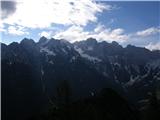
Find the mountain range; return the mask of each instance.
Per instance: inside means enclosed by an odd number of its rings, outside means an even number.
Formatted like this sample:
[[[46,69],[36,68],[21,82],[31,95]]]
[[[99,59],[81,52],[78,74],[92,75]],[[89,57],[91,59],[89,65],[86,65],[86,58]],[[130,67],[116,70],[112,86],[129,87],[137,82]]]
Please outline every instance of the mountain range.
[[[160,88],[159,84],[160,80],[160,50],[151,51],[145,48],[130,45],[123,47],[116,42],[108,43],[104,41],[102,42],[97,42],[97,40],[93,38],[88,38],[87,40],[71,43],[65,40],[58,40],[53,38],[49,39],[45,37],[41,37],[38,43],[31,39],[25,38],[19,43],[15,42],[8,45],[1,43],[1,55],[2,77],[2,106],[3,110],[8,117],[8,119],[17,119],[15,113],[20,113],[20,118],[27,116],[27,114],[39,111],[40,112],[50,103],[54,103],[56,94],[57,86],[63,81],[68,81],[71,88],[72,94],[72,99],[78,99],[83,98],[89,96],[94,96],[103,88],[111,88],[119,94],[129,101],[130,104],[134,104],[138,109],[143,109],[143,107],[147,102],[150,95],[156,94],[157,98],[160,98],[159,90]]]

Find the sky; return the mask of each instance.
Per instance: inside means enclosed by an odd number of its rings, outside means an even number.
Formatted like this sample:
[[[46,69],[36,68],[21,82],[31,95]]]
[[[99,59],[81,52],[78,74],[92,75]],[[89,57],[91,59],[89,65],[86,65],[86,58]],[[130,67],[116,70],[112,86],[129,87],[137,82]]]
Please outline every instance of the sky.
[[[145,47],[151,50],[156,49],[160,49],[160,1],[150,1],[146,2],[142,1],[121,1],[85,0],[10,0],[12,1],[5,0],[1,0],[1,13],[0,28],[1,42],[8,44],[12,42],[20,42],[24,38],[30,38],[38,41],[41,36],[44,36],[48,38],[65,39],[72,43],[76,41],[86,40],[86,39],[91,37],[97,39],[97,41],[104,41],[109,42],[115,41],[124,46],[131,44],[136,46]]]

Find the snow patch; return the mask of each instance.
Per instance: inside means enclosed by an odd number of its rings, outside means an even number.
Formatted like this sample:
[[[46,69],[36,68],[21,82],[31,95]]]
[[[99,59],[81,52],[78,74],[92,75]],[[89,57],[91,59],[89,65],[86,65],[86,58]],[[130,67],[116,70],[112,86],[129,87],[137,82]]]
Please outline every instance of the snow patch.
[[[76,60],[76,56],[72,56],[72,59],[71,57],[70,62],[72,62]]]
[[[138,101],[138,103],[148,103],[149,101],[149,99],[145,99]]]
[[[138,81],[139,80],[139,76],[136,76],[134,79],[132,75],[131,74],[130,79],[125,85],[126,87],[134,85],[134,83]]]
[[[146,67],[150,69],[151,67],[154,71],[156,68],[160,68],[160,60],[158,60],[148,63]]]
[[[70,51],[71,49],[71,48],[68,44],[67,47]]]
[[[65,54],[69,54],[68,53],[63,47],[62,50]]]
[[[121,67],[121,65],[119,63],[115,62],[114,65],[115,66]]]
[[[54,64],[53,61],[49,61],[50,64]]]
[[[11,65],[14,64],[10,61],[9,60],[8,65]]]
[[[41,75],[44,75],[44,71],[42,67],[41,70]]]
[[[51,39],[46,39],[45,42],[44,41],[41,45],[43,46],[47,44],[50,40]]]
[[[82,57],[87,59],[91,61],[94,61],[101,62],[102,60],[96,57],[91,56],[87,54],[85,54],[83,50],[79,48],[75,48],[75,49],[81,56]]]
[[[126,71],[128,71],[129,74],[131,74],[131,73],[130,69],[128,65],[124,65],[126,66],[124,67]]]
[[[114,79],[117,79],[117,77],[118,76],[114,75]]]
[[[103,72],[103,75],[107,77],[108,77],[108,74],[105,72]]]
[[[48,54],[46,55],[51,55],[56,56],[56,54],[52,51],[50,50],[46,47],[43,48],[42,49],[41,47],[40,52],[44,52]]]
[[[136,65],[131,64],[133,65],[131,65],[137,73],[140,73],[139,67]]]
[[[93,49],[93,47],[88,47],[87,49],[88,51],[92,51]]]

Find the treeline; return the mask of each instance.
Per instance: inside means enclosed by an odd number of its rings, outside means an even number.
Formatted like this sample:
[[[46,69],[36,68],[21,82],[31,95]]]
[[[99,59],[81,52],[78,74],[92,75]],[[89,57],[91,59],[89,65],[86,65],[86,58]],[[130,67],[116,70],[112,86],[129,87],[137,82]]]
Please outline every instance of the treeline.
[[[51,104],[49,110],[45,113],[38,116],[35,116],[28,119],[29,120],[160,120],[160,106],[155,94],[153,94],[150,98],[148,103],[141,111],[130,105],[126,100],[113,90],[109,88],[102,89],[97,95],[93,95],[87,98],[81,99],[74,101],[72,99],[72,91],[70,85],[67,81],[63,81],[58,85],[57,89],[57,93],[54,98],[53,103],[51,101]]]

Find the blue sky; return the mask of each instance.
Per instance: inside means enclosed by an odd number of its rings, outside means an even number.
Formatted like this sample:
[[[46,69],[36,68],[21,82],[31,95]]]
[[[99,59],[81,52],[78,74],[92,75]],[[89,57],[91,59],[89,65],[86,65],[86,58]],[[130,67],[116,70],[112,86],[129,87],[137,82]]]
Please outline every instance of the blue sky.
[[[105,41],[109,42],[116,41],[120,44],[124,46],[128,44],[132,44],[138,46],[145,47],[151,49],[160,49],[160,2],[150,2],[124,1],[123,2],[117,1],[116,2],[110,1],[105,1],[97,2],[90,0],[77,0],[77,2],[70,0],[64,0],[59,2],[52,0],[47,0],[47,2],[43,2],[46,0],[39,0],[38,2],[35,0],[21,0],[21,2],[14,0],[8,5],[14,5],[15,9],[13,13],[9,11],[11,11],[13,7],[6,5],[2,10],[2,22],[0,22],[1,38],[4,43],[8,44],[14,41],[18,42],[25,37],[34,39],[36,42],[41,36],[45,36],[49,38],[53,37],[59,39],[65,39],[71,42],[73,42],[87,39],[89,37],[93,37],[100,41]],[[1,6],[5,5],[3,2]]]
[[[159,25],[160,11],[160,2],[139,2],[133,1],[135,2],[106,2],[111,5],[116,5],[117,7],[118,8],[108,13],[107,12],[103,12],[99,18],[99,21],[102,21],[102,24],[106,24],[107,22],[105,21],[109,21],[111,19],[116,19],[114,20],[116,21],[109,25],[112,26],[110,27],[117,28],[118,27],[123,28],[128,32],[133,32],[143,29],[141,30],[146,29],[153,26],[157,26]]]

